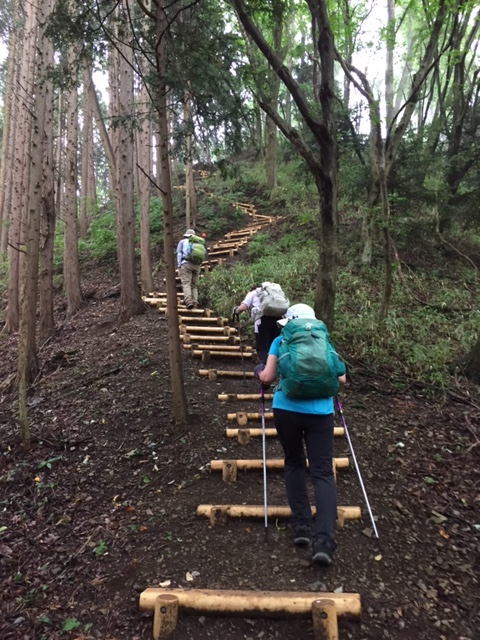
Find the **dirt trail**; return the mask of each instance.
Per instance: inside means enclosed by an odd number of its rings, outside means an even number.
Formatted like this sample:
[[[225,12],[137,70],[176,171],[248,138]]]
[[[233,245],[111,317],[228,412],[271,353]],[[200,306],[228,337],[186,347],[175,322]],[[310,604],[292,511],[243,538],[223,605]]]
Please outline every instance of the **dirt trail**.
[[[116,325],[117,300],[101,296],[114,285],[101,274],[90,284],[98,291],[95,298],[54,336],[42,353],[43,372],[30,395],[30,412],[35,443],[28,455],[18,446],[14,396],[3,393],[0,408],[3,449],[0,459],[0,594],[2,640],[75,638],[113,640],[137,640],[152,637],[152,616],[138,611],[138,595],[147,587],[162,584],[183,588],[356,592],[362,596],[362,621],[340,620],[340,639],[450,640],[475,639],[480,627],[479,569],[480,481],[479,451],[468,425],[478,425],[478,406],[452,403],[440,407],[408,394],[396,395],[385,385],[370,386],[369,378],[356,374],[343,395],[344,411],[382,542],[382,560],[377,560],[369,523],[354,469],[340,469],[337,478],[339,504],[362,506],[363,520],[348,521],[338,532],[338,549],[333,567],[322,569],[312,566],[308,550],[294,549],[284,520],[271,521],[266,539],[262,520],[230,519],[225,527],[211,527],[207,519],[195,515],[199,503],[263,504],[262,471],[241,471],[235,484],[223,483],[221,473],[208,470],[211,459],[261,458],[261,439],[255,438],[243,449],[234,438],[225,438],[226,416],[241,404],[218,401],[218,393],[257,393],[258,385],[254,380],[222,379],[211,381],[197,373],[203,366],[185,350],[183,364],[192,426],[181,432],[174,427],[170,406],[166,321],[153,309],[123,325]],[[311,621],[223,618],[181,615],[173,638],[199,640],[205,638],[306,640],[313,637]],[[286,504],[281,472],[268,472],[268,504]],[[4,342],[0,372],[2,381],[15,369],[15,338]],[[268,458],[282,457],[278,443],[272,437],[267,444]],[[346,439],[336,438],[335,456],[349,456]],[[242,408],[258,411],[257,401],[242,403]]]

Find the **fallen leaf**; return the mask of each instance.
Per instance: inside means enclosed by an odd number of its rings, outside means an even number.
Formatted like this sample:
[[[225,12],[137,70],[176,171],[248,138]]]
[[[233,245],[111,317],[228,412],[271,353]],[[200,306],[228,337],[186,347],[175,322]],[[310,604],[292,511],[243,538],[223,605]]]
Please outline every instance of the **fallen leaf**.
[[[442,528],[440,528],[439,533],[443,538],[448,539],[449,539],[449,534],[445,532],[446,531]]]
[[[378,554],[373,558],[377,561],[381,561],[382,559],[382,554]]]

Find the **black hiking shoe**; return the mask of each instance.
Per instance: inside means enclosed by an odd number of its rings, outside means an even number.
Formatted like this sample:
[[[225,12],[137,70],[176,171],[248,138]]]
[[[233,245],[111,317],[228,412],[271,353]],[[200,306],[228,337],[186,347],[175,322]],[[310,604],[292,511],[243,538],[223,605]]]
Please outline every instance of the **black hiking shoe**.
[[[293,528],[293,541],[296,546],[303,547],[307,546],[310,542],[311,537],[312,533],[311,527],[307,525],[299,525]]]
[[[189,310],[194,309],[194,305],[191,303],[190,303],[186,305],[187,310]]]
[[[312,552],[312,559],[314,563],[320,565],[324,566],[328,566],[332,564],[334,551],[331,547],[327,545],[321,540],[317,540],[313,545]]]

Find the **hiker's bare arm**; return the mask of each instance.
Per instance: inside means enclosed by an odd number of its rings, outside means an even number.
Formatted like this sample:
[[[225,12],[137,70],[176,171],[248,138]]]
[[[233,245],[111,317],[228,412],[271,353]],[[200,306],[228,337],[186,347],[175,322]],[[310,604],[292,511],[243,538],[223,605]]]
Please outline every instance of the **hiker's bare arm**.
[[[261,382],[267,384],[271,384],[275,380],[276,376],[276,369],[277,357],[273,355],[268,355],[265,367],[260,373],[258,377]]]
[[[236,312],[237,314],[242,312],[248,309],[247,305],[243,303],[236,307]]]
[[[346,383],[346,374],[345,374],[341,376],[338,376],[338,379],[341,387],[343,387]]]

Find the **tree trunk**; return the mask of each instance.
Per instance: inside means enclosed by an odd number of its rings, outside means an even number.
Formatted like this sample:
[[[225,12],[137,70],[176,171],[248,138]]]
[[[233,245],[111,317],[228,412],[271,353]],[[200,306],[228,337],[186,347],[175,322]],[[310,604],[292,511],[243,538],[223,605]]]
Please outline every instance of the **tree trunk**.
[[[394,55],[396,31],[395,22],[395,0],[387,0],[387,14],[386,37],[386,52],[385,75],[385,92],[386,114],[386,125],[388,129],[393,122],[394,110]]]
[[[45,131],[44,148],[43,181],[43,199],[41,211],[40,243],[39,298],[39,321],[38,334],[40,343],[44,343],[54,332],[53,291],[53,267],[56,212],[55,207],[54,169],[54,149],[53,92],[53,83],[49,78],[45,83],[45,96],[46,110],[44,127]],[[53,65],[54,57],[53,43],[47,39],[45,45],[45,54],[48,65]],[[61,113],[59,112],[58,117],[61,121]],[[61,110],[61,103],[59,99],[59,107]],[[54,1],[51,6],[53,11]]]
[[[12,29],[9,41],[9,48],[6,80],[5,85],[2,142],[2,147],[0,163],[0,262],[5,257],[7,248],[9,216],[11,197],[11,186],[13,177],[11,159],[12,155],[14,128],[12,125],[12,101],[14,93],[14,87],[16,63],[18,54],[17,37],[17,29]]]
[[[47,42],[44,32],[47,18],[51,11],[52,0],[39,0],[38,9],[38,44],[36,54],[36,76],[32,114],[32,131],[29,149],[30,166],[29,176],[28,207],[26,219],[27,225],[22,280],[21,312],[20,321],[18,359],[19,411],[19,419],[24,446],[28,446],[30,442],[30,433],[27,414],[27,386],[32,380],[37,368],[35,335],[36,323],[39,251],[40,229],[40,216],[42,201],[44,134],[47,95],[46,74],[49,60]]]
[[[54,147],[55,157],[55,215],[56,219],[60,219],[64,198],[64,145],[64,131],[66,127],[64,127],[64,96],[63,92],[60,88],[58,92],[57,122],[55,148]]]
[[[265,124],[265,161],[266,183],[267,188],[271,196],[277,187],[277,127],[273,120],[267,116]]]
[[[164,230],[164,250],[166,266],[169,352],[170,371],[172,387],[172,400],[175,423],[179,425],[186,425],[189,417],[185,392],[178,323],[177,293],[175,279],[175,249],[173,229],[172,192],[170,173],[168,124],[167,105],[166,65],[167,61],[167,30],[168,20],[164,4],[166,0],[158,0],[156,12],[156,32],[157,36],[156,57],[158,80],[158,93],[157,106],[159,123],[161,178],[160,186],[162,194]]]
[[[133,71],[132,67],[133,55],[131,47],[123,43],[129,39],[129,28],[125,26],[125,31],[119,44],[120,50],[117,63],[119,71],[118,81],[118,93],[115,101],[117,108],[115,116],[121,119],[116,128],[116,171],[115,180],[117,248],[120,277],[120,320],[125,321],[134,316],[145,312],[145,307],[142,302],[136,274],[135,251],[135,228],[133,188],[134,175],[133,168]]]
[[[331,331],[334,321],[334,306],[336,291],[337,259],[337,231],[338,219],[337,204],[338,186],[335,105],[334,65],[335,53],[333,34],[329,25],[326,6],[324,0],[317,0],[310,3],[313,9],[312,16],[317,22],[319,52],[321,65],[320,103],[322,111],[322,121],[324,128],[320,153],[322,170],[319,177],[320,210],[320,229],[319,264],[315,295],[315,311]]]
[[[191,99],[190,91],[184,91],[184,113],[185,135],[185,183],[186,205],[186,227],[195,229],[198,211],[193,172],[192,149],[193,125]]]
[[[21,42],[21,62],[19,72],[19,81],[15,88],[14,110],[12,114],[14,118],[12,125],[16,130],[13,161],[13,189],[9,233],[8,262],[9,266],[8,281],[8,300],[6,316],[5,330],[9,333],[16,331],[19,325],[19,282],[21,267],[21,257],[23,250],[23,219],[26,209],[26,202],[29,186],[27,180],[30,168],[26,160],[28,156],[28,143],[30,139],[31,119],[31,107],[30,103],[33,89],[33,82],[36,29],[36,16],[37,6],[31,3],[26,3],[24,9],[26,13],[24,33]]]
[[[83,302],[81,287],[78,247],[77,193],[77,151],[78,129],[78,94],[76,86],[68,91],[67,104],[67,133],[65,161],[64,234],[64,252],[63,275],[64,287],[67,304],[67,318],[71,318],[81,307]],[[76,61],[77,53],[72,47],[68,55],[69,67],[73,69]]]
[[[141,281],[143,292],[147,295],[153,291],[152,265],[150,235],[150,201],[151,187],[150,178],[152,171],[152,148],[151,144],[152,132],[150,113],[150,100],[148,91],[146,85],[142,84],[140,99],[140,110],[146,114],[143,118],[139,134],[139,162],[140,166],[138,173],[140,208],[140,237],[141,259]]]
[[[79,236],[82,238],[87,238],[88,226],[92,211],[92,195],[89,191],[90,160],[93,155],[92,149],[93,143],[92,110],[90,104],[91,95],[90,86],[90,69],[86,66],[83,71],[83,105],[82,116],[83,124],[81,154],[81,175],[80,192],[79,215]]]

